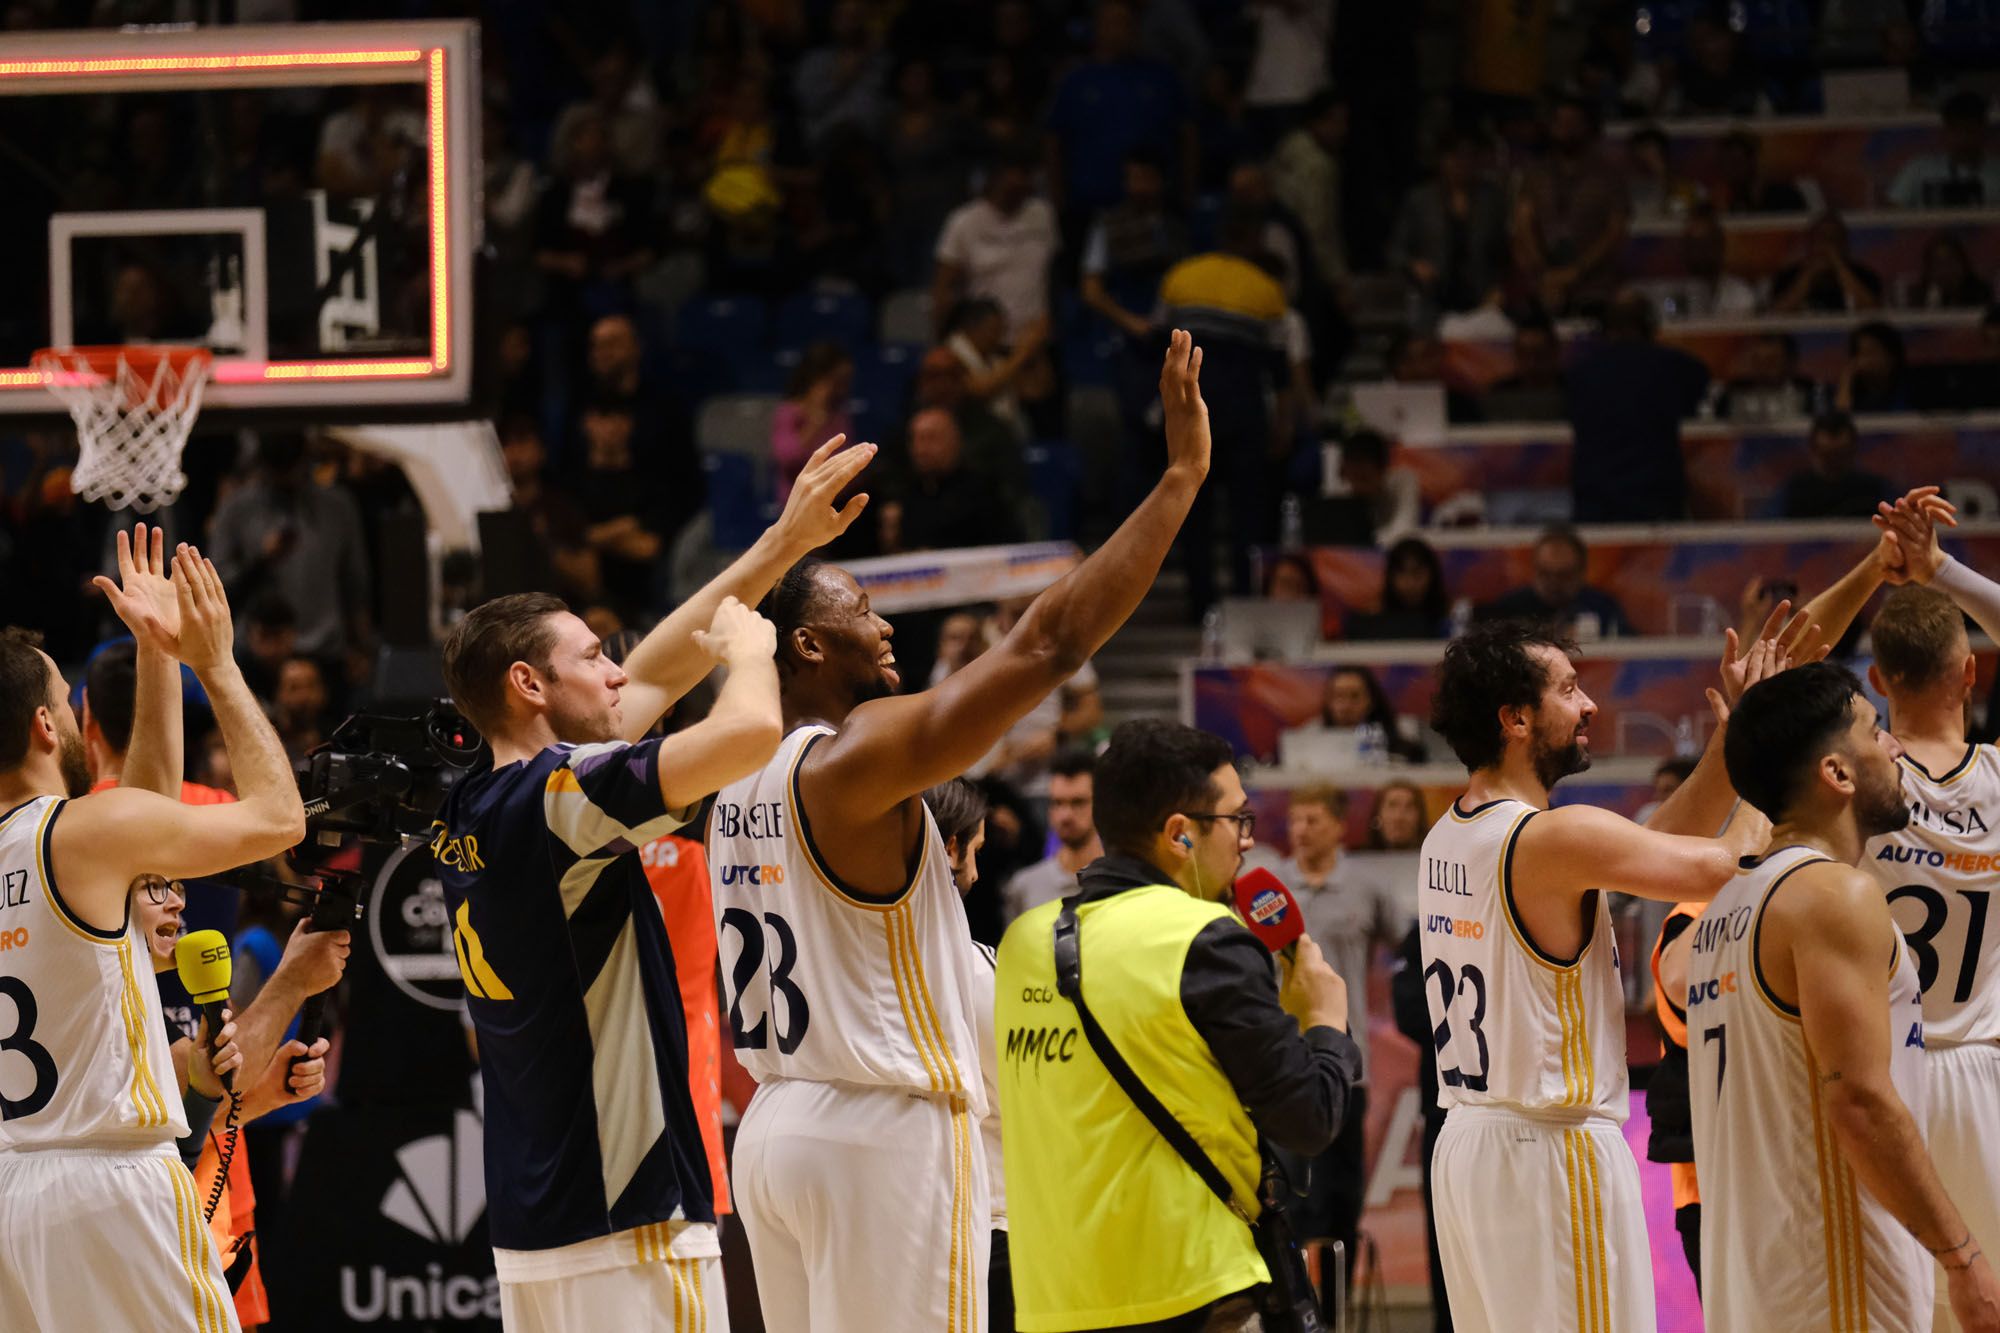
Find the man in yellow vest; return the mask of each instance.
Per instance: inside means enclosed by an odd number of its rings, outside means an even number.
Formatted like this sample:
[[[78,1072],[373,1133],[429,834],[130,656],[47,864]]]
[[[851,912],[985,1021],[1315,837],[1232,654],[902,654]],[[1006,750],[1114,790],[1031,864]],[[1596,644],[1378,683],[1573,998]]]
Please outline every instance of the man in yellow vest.
[[[1310,1158],[1336,1136],[1361,1071],[1358,1049],[1346,1033],[1347,989],[1309,939],[1301,939],[1281,995],[1269,952],[1225,907],[1255,820],[1226,741],[1176,723],[1144,719],[1120,726],[1095,768],[1096,821],[1107,855],[1083,869],[1076,898],[1041,905],[1013,923],[998,952],[996,983],[998,1077],[1017,1327],[1024,1333],[1117,1329],[1121,1333],[1229,1333],[1259,1328],[1250,1292],[1270,1279],[1243,1215],[1257,1216],[1261,1136]],[[1234,1206],[1226,1205],[1129,1097],[1095,1052],[1057,970],[1056,937],[1067,904],[1074,904],[1076,985],[1105,1038],[1226,1179]]]

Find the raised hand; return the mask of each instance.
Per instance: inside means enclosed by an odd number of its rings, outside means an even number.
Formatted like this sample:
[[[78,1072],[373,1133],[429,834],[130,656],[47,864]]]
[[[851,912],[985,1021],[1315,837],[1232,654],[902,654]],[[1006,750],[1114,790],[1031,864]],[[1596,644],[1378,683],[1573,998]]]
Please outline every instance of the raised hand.
[[[1200,394],[1199,377],[1203,354],[1187,331],[1175,329],[1171,336],[1160,379],[1160,390],[1164,411],[1168,466],[1189,469],[1202,479],[1208,474],[1212,446],[1208,410]]]
[[[181,621],[178,595],[170,579],[170,567],[164,552],[164,530],[139,523],[130,534],[122,530],[117,533],[118,581],[99,575],[92,580],[141,646],[178,657]]]
[[[709,629],[695,632],[695,643],[714,660],[730,666],[749,661],[770,659],[776,654],[776,627],[767,619],[734,597],[728,597],[719,605]]]
[[[233,623],[223,584],[212,561],[204,559],[194,547],[182,545],[173,559],[173,585],[177,594],[180,625],[176,656],[199,674],[231,660],[234,636]]]
[[[867,493],[857,493],[836,510],[834,502],[876,455],[877,445],[868,442],[843,449],[847,436],[837,433],[814,451],[800,474],[775,527],[787,549],[799,557],[837,538],[860,516],[870,500]]]
[[[1892,504],[1882,502],[1872,520],[1883,533],[1878,550],[1884,573],[1884,581],[1897,585],[1910,582],[1929,584],[1945,558],[1937,534],[1937,525],[1957,526],[1956,508],[1939,494],[1938,486],[1916,488]]]
[[[1819,628],[1809,622],[1804,610],[1793,616],[1789,598],[1776,604],[1747,651],[1743,651],[1734,628],[1725,631],[1725,648],[1719,669],[1721,689],[1711,688],[1705,691],[1719,723],[1726,722],[1732,709],[1748,688],[1793,666],[1795,653]],[[1812,656],[1814,661],[1825,657],[1832,646],[1824,645]]]

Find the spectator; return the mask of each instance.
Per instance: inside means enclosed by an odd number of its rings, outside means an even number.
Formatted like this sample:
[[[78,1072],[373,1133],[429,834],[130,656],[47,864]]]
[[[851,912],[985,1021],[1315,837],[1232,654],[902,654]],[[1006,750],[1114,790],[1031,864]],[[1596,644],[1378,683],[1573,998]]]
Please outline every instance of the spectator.
[[[1390,465],[1390,441],[1373,430],[1359,430],[1348,436],[1340,448],[1340,477],[1349,494],[1366,505],[1376,542],[1379,546],[1395,542],[1417,530],[1421,522],[1420,482],[1414,469]]]
[[[255,697],[267,703],[275,696],[279,672],[284,662],[296,654],[297,616],[289,603],[276,591],[267,591],[251,601],[245,612],[245,628],[234,655]]]
[[[965,391],[969,400],[982,406],[1008,428],[1018,446],[1011,452],[1017,468],[1020,460],[1019,444],[1034,436],[1024,398],[1045,412],[1054,391],[1054,371],[1046,350],[1052,329],[1048,315],[1017,331],[1010,348],[1005,342],[1005,316],[996,302],[978,298],[961,303],[947,320],[945,345],[966,369]],[[973,459],[974,465],[986,467],[1006,461]],[[1009,484],[1017,486],[1026,478],[1008,476]]]
[[[1532,553],[1534,575],[1531,584],[1513,590],[1476,610],[1478,620],[1510,619],[1554,626],[1561,632],[1581,642],[1606,637],[1630,637],[1637,633],[1615,596],[1586,582],[1587,549],[1576,528],[1565,524],[1548,527],[1538,537]]]
[[[1409,782],[1397,781],[1383,784],[1377,791],[1370,819],[1365,849],[1371,851],[1419,851],[1430,827],[1426,800],[1422,789]]]
[[[1185,224],[1166,207],[1166,175],[1158,158],[1143,152],[1129,156],[1124,166],[1124,195],[1120,202],[1096,218],[1086,240],[1080,266],[1082,302],[1121,330],[1130,344],[1149,344],[1154,332],[1150,315],[1160,282],[1169,268],[1187,255],[1190,245]]]
[[[338,484],[321,486],[313,482],[306,467],[306,443],[302,434],[268,434],[259,441],[253,477],[220,501],[210,527],[210,553],[227,586],[232,604],[245,605],[269,593],[287,602],[296,616],[295,651],[331,661],[372,647],[370,573],[359,514],[348,492]],[[239,644],[248,630],[239,626]]]
[[[1199,165],[1198,194],[1220,194],[1226,190],[1229,177],[1237,164],[1252,160],[1259,150],[1247,111],[1240,74],[1227,61],[1217,61],[1209,65],[1200,84],[1200,95],[1193,112]]]
[[[1272,557],[1265,571],[1262,596],[1268,601],[1319,603],[1321,594],[1319,581],[1309,558],[1300,552],[1281,552]]]
[[[1877,502],[1894,499],[1895,493],[1885,478],[1855,469],[1859,438],[1852,418],[1845,411],[1832,411],[1815,418],[1808,439],[1808,469],[1791,477],[1783,491],[1783,515],[1788,518],[1868,518],[1876,513]]]
[[[1848,364],[1834,392],[1834,406],[1847,413],[1908,411],[1910,407],[1906,354],[1902,337],[1893,325],[1878,320],[1864,323],[1851,332],[1848,342]]]
[[[1669,156],[1667,135],[1656,125],[1646,125],[1635,131],[1627,139],[1628,193],[1632,218],[1640,223],[1684,219],[1705,200],[1700,184],[1674,173]]]
[[[673,488],[663,483],[655,460],[645,457],[635,437],[635,415],[629,404],[614,400],[592,402],[579,415],[583,458],[568,482],[586,521],[585,541],[597,557],[604,596],[621,619],[632,620],[656,603],[657,570],[671,534],[664,516]]]
[[[1569,414],[1566,383],[1561,360],[1561,346],[1555,325],[1543,314],[1529,314],[1516,321],[1513,339],[1513,370],[1490,387],[1478,410],[1486,422],[1542,422],[1566,420]]]
[[[1812,414],[1823,396],[1820,386],[1798,373],[1798,353],[1796,340],[1788,333],[1768,332],[1754,336],[1743,352],[1740,375],[1729,382],[1720,398],[1719,415],[1736,424],[1792,420]]]
[[[423,115],[405,103],[401,88],[395,85],[373,84],[362,86],[351,104],[326,118],[320,130],[317,159],[317,181],[321,188],[337,198],[375,198],[390,192],[398,178],[420,168],[428,146]]]
[[[1645,291],[1653,297],[1663,320],[1727,318],[1746,318],[1755,315],[1758,301],[1753,287],[1743,278],[1725,271],[1726,234],[1713,210],[1703,204],[1690,213],[1683,229],[1681,251],[1683,276],[1642,284]]]
[[[1142,0],[1140,6],[1138,51],[1143,56],[1171,67],[1190,97],[1200,88],[1211,59],[1210,44],[1192,0]],[[1011,0],[1023,9],[1029,8],[1023,0]],[[1032,56],[1040,62],[1040,51],[1034,51]]]
[[[1306,237],[1317,279],[1339,291],[1345,285],[1348,269],[1341,211],[1341,153],[1350,128],[1346,99],[1328,91],[1320,91],[1305,105],[1299,125],[1281,140],[1270,162],[1270,176],[1274,195],[1298,221]],[[1258,12],[1269,13],[1276,7],[1266,5]]]
[[[1696,414],[1706,394],[1710,377],[1704,363],[1685,351],[1657,343],[1653,306],[1641,293],[1629,292],[1616,299],[1605,313],[1602,342],[1579,360],[1569,379],[1570,417],[1573,429],[1572,470],[1573,517],[1579,523],[1673,521],[1685,516],[1686,483],[1681,445],[1681,421]]]
[[[880,504],[878,522],[883,553],[993,545],[1018,540],[1019,534],[1011,507],[994,503],[992,484],[965,466],[962,435],[954,416],[943,408],[920,410],[910,421],[908,447],[909,475],[896,498]]]
[[[1652,798],[1635,813],[1633,821],[1642,824],[1691,777],[1698,763],[1698,758],[1690,756],[1670,756],[1659,763],[1652,777]],[[1660,904],[1664,911],[1668,905]]]
[[[1380,611],[1356,614],[1348,622],[1346,637],[1353,640],[1416,640],[1444,638],[1448,636],[1450,608],[1441,562],[1434,549],[1417,537],[1407,537],[1391,545],[1385,556]]]
[[[1847,228],[1838,214],[1829,210],[1815,218],[1807,233],[1804,258],[1780,270],[1772,279],[1770,307],[1773,313],[1869,311],[1882,304],[1883,285],[1879,275],[1850,257]]]
[[[617,176],[634,179],[649,179],[661,168],[660,151],[663,140],[663,116],[657,95],[632,46],[625,40],[611,40],[591,60],[589,69],[590,97],[570,104],[558,115],[551,134],[550,168],[559,174],[569,174],[576,165],[572,159],[579,120],[593,116],[600,120],[608,137],[609,160]]]
[[[536,571],[534,587],[557,587],[566,600],[576,603],[596,598],[603,591],[597,553],[585,538],[587,523],[581,509],[566,495],[549,486],[547,479],[547,454],[538,425],[530,415],[514,413],[503,421],[500,431],[503,461],[508,471],[513,509],[525,513],[534,541],[530,560],[544,567]]]
[[[1574,97],[1559,102],[1550,124],[1550,151],[1525,173],[1513,221],[1513,257],[1516,271],[1550,312],[1584,312],[1603,305],[1617,288],[1621,254],[1628,230],[1629,201],[1623,179],[1599,148],[1599,125],[1594,107]]]
[[[1381,762],[1391,758],[1414,763],[1422,762],[1427,754],[1416,722],[1398,717],[1378,680],[1367,667],[1349,665],[1335,667],[1324,683],[1320,716],[1292,732],[1340,732],[1352,737],[1356,756],[1362,762]]]
[[[787,247],[796,239],[778,224],[787,201],[779,176],[781,150],[788,157],[796,150],[787,133],[789,125],[778,120],[771,105],[767,75],[762,69],[745,69],[699,128],[697,139],[701,177],[700,196],[709,221],[708,242],[709,284],[712,289],[775,295],[787,282]]]
[[[921,285],[932,261],[934,247],[948,217],[967,195],[966,160],[973,142],[973,132],[958,109],[938,99],[934,67],[924,58],[909,58],[895,72],[895,104],[888,116],[883,156],[890,183],[890,220],[887,232],[889,268],[900,286]]]
[[[890,66],[868,5],[861,0],[838,0],[828,16],[828,42],[805,53],[794,72],[793,92],[805,142],[816,148],[834,128],[844,125],[854,126],[871,136],[878,135],[888,111],[887,86]]]
[[[975,658],[986,647],[982,634],[983,616],[971,610],[960,610],[949,613],[939,625],[937,643],[928,683],[934,687]]]
[[[1002,158],[991,165],[981,196],[952,211],[938,237],[935,250],[936,266],[932,281],[932,316],[939,333],[959,298],[986,298],[996,303],[1005,316],[1005,335],[1009,340],[1023,336],[1049,315],[1048,292],[1050,268],[1060,243],[1055,212],[1046,201],[1031,196],[1034,184],[1031,165],[1019,156]]]
[[[1902,168],[1888,190],[1889,200],[1900,208],[1976,208],[2000,204],[2000,161],[1986,157],[1987,99],[1980,91],[1964,90],[1947,97],[1941,108],[1944,151],[1915,157]]]
[[[1075,892],[1078,872],[1105,853],[1094,826],[1092,805],[1094,756],[1089,750],[1071,749],[1057,753],[1050,767],[1048,802],[1049,833],[1057,846],[1049,856],[1017,872],[1007,881],[1002,894],[1002,911],[1007,924],[1029,910]]]
[[[1118,202],[1123,162],[1136,150],[1148,150],[1162,161],[1176,161],[1178,186],[1185,190],[1196,174],[1195,141],[1183,88],[1172,67],[1137,55],[1138,17],[1132,0],[1102,0],[1095,13],[1091,55],[1058,82],[1049,111],[1047,145],[1049,187],[1065,219],[1077,226]]]
[[[328,688],[319,664],[314,658],[295,656],[284,663],[279,673],[273,721],[290,757],[296,762],[325,738],[330,722]]]
[[[572,117],[564,146],[567,169],[544,190],[537,212],[535,263],[552,278],[551,299],[560,308],[580,306],[588,289],[606,284],[622,287],[654,261],[650,238],[651,194],[645,178],[618,175],[612,155],[610,133],[603,115],[591,108]]]
[[[784,397],[772,414],[771,449],[779,506],[784,506],[798,475],[813,451],[833,436],[853,433],[853,420],[850,408],[854,371],[853,358],[842,345],[826,340],[809,346],[789,375]]]
[[[1406,330],[1393,336],[1384,354],[1391,381],[1399,384],[1420,385],[1436,384],[1444,389],[1448,421],[1453,424],[1470,424],[1480,420],[1480,405],[1472,395],[1445,383],[1445,365],[1444,344],[1436,334]]]
[[[1428,325],[1443,313],[1459,313],[1499,303],[1509,263],[1505,206],[1500,190],[1477,173],[1478,139],[1469,133],[1451,130],[1440,143],[1437,177],[1416,186],[1406,198],[1387,246],[1386,260],[1408,278],[1421,303],[1419,322]]]
[[[1307,934],[1339,973],[1351,982],[1348,1030],[1360,1052],[1364,1078],[1356,1090],[1350,1116],[1331,1145],[1311,1163],[1305,1199],[1297,1206],[1298,1235],[1339,1239],[1346,1254],[1354,1254],[1365,1189],[1363,1126],[1367,1106],[1366,1075],[1370,1054],[1367,995],[1376,949],[1395,946],[1406,927],[1406,915],[1380,885],[1346,871],[1341,854],[1347,803],[1344,794],[1333,786],[1315,783],[1293,789],[1286,816],[1290,855],[1274,871],[1297,898]]]
[[[1228,174],[1223,214],[1251,219],[1256,230],[1259,255],[1277,260],[1275,271],[1264,261],[1283,289],[1287,302],[1296,305],[1304,298],[1317,279],[1312,269],[1310,244],[1299,221],[1277,200],[1267,168],[1254,162],[1239,162]]]
[[[1232,209],[1221,222],[1218,250],[1181,261],[1163,279],[1158,301],[1163,326],[1190,329],[1203,351],[1202,387],[1218,449],[1211,473],[1181,531],[1192,611],[1197,619],[1214,599],[1213,510],[1219,492],[1229,515],[1232,588],[1249,590],[1249,552],[1274,543],[1277,535],[1277,493],[1273,475],[1290,454],[1292,413],[1284,336],[1285,293],[1259,263],[1262,224],[1255,214]]]
[[[1093,754],[1102,737],[1103,710],[1098,676],[1088,661],[1024,717],[968,772],[971,777],[997,778],[1024,795],[1038,800],[1048,794],[1051,758],[1065,745]],[[979,629],[979,641],[987,646],[1001,641],[1013,629],[1030,598],[1003,599]]]
[[[1699,12],[1688,22],[1686,58],[1676,63],[1674,82],[1666,98],[1672,114],[1689,117],[1710,116],[1769,116],[1773,109],[1754,67],[1744,58],[1737,33],[1718,16]]]
[[[1736,130],[1723,138],[1718,153],[1718,180],[1710,195],[1724,214],[1804,213],[1808,206],[1803,192],[1790,180],[1767,180],[1762,173],[1760,140],[1747,130]]]
[[[1247,7],[1255,31],[1254,44],[1244,85],[1246,102],[1260,145],[1269,146],[1288,125],[1295,124],[1303,107],[1329,87],[1335,10],[1334,0],[1253,0]]]
[[[1962,239],[1953,233],[1940,233],[1931,237],[1925,246],[1922,271],[1910,303],[1914,307],[1930,309],[1965,308],[1983,308],[1992,301],[1992,286],[1974,271],[1969,254]]]

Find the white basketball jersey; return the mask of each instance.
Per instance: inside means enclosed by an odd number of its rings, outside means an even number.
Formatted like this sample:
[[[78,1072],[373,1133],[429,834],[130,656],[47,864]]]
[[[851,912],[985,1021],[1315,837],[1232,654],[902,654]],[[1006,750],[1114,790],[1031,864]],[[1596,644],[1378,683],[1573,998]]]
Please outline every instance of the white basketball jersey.
[[[1775,1328],[1929,1330],[1932,1313],[1933,1262],[1911,1234],[1856,1182],[1825,1113],[1820,1075],[1795,1008],[1783,1004],[1765,988],[1757,959],[1760,926],[1771,892],[1798,868],[1828,860],[1816,850],[1791,846],[1745,866],[1692,926],[1687,1023],[1695,1152],[1701,1175],[1705,1315],[1715,1333],[1756,1333]],[[1926,1118],[1922,1010],[1916,972],[1900,937],[1892,931],[1882,940],[1882,965],[1890,970],[1890,1006],[1881,1019],[1890,1034],[1892,1083],[1921,1127]]]
[[[1579,957],[1566,961],[1549,957],[1533,945],[1515,917],[1510,877],[1515,839],[1537,810],[1523,801],[1497,800],[1465,812],[1457,802],[1424,840],[1418,902],[1426,990],[1440,1074],[1440,1106],[1500,1105],[1531,1112],[1602,1116],[1622,1123],[1629,1113],[1623,995],[1606,894],[1595,893],[1590,932]]]
[[[978,1029],[987,1110],[979,1125],[986,1163],[992,1229],[1008,1230],[997,1078],[998,1054],[995,1014],[995,988],[997,972],[997,953],[991,946],[972,941],[976,997],[975,1018]]]
[[[1887,890],[1891,910],[1912,951],[1922,989],[1927,1041],[1952,1044],[2000,1041],[2000,921],[1991,910],[1994,890],[2000,887],[2000,753],[1991,745],[1974,745],[1956,767],[1936,778],[1906,757],[1902,765],[1911,823],[1900,832],[1870,841],[1861,863]]]
[[[48,858],[51,827],[67,802],[43,796],[14,809],[0,823],[0,1150],[55,1147],[142,1148],[164,1144],[188,1132],[147,945],[128,926],[115,933],[98,931],[73,917],[61,903]]]
[[[715,798],[708,829],[709,862],[731,1039],[743,1068],[759,1081],[782,1078],[903,1088],[951,1096],[979,1114],[986,1103],[974,1018],[976,1002],[968,924],[939,834],[926,807],[919,863],[902,894],[893,900],[870,900],[843,888],[814,845],[798,794],[798,771],[805,754],[833,729],[818,724],[794,730],[764,769],[723,789]]]

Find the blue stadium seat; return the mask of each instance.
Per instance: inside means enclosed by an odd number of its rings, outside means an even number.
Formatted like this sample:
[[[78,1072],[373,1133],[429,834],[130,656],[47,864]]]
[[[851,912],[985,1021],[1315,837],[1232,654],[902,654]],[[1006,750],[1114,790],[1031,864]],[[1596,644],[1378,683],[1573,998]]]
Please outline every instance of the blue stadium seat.
[[[856,420],[856,429],[861,438],[880,442],[893,433],[901,424],[908,405],[912,384],[922,360],[923,348],[919,345],[898,343],[863,346],[857,354],[851,404]]]
[[[1067,328],[1061,336],[1059,348],[1063,373],[1070,384],[1103,387],[1115,386],[1122,335],[1118,329],[1102,319],[1092,315]]]
[[[726,550],[746,550],[776,517],[776,507],[766,471],[753,458],[740,453],[703,453],[702,463],[707,485],[707,505],[716,548]]]
[[[779,308],[776,329],[776,346],[787,349],[801,349],[815,342],[832,341],[854,350],[865,344],[873,335],[874,311],[866,298],[856,293],[829,291],[811,291],[797,294],[785,300]]]
[[[704,353],[735,369],[769,361],[769,319],[762,301],[737,297],[711,297],[689,301],[676,313],[674,342],[679,349]]]
[[[1082,459],[1078,450],[1066,440],[1050,439],[1031,442],[1025,450],[1031,493],[1044,510],[1048,524],[1047,538],[1054,540],[1074,538],[1076,503],[1082,477]]]

